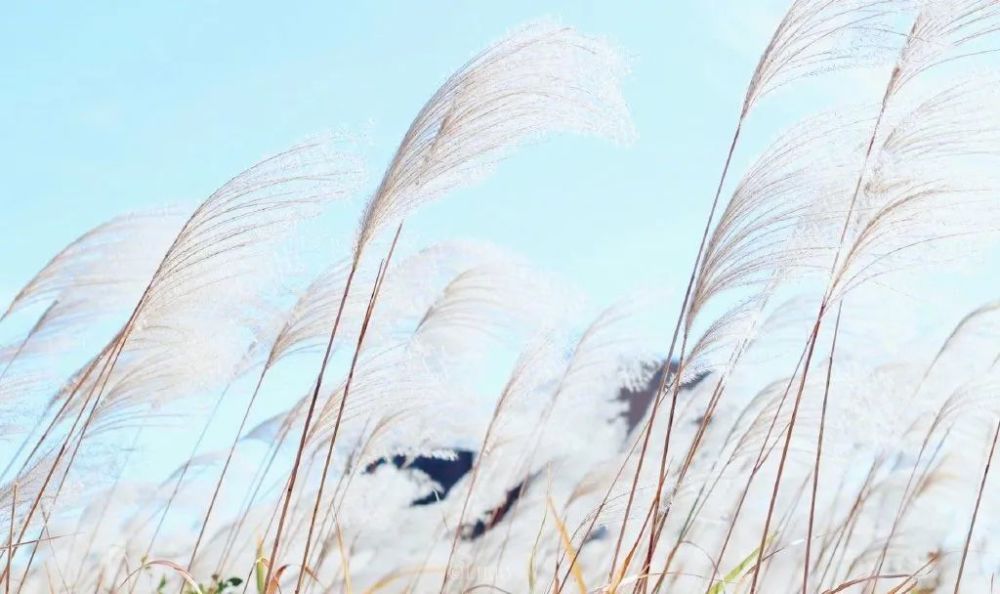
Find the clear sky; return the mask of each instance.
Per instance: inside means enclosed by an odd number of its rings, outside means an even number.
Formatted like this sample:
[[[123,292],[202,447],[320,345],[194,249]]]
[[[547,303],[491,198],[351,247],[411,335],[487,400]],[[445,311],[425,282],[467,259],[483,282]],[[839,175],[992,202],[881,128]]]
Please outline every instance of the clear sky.
[[[243,1],[187,3],[72,3],[9,7],[0,25],[5,71],[0,103],[0,161],[4,170],[0,224],[0,300],[6,301],[56,250],[85,230],[119,213],[165,204],[200,200],[241,168],[316,133],[343,128],[368,134],[371,176],[376,178],[417,109],[444,79],[475,52],[526,20],[548,15],[589,33],[607,35],[631,57],[633,71],[626,90],[641,138],[632,147],[614,147],[595,140],[564,137],[521,152],[488,181],[422,212],[413,222],[414,231],[429,239],[465,234],[502,243],[607,300],[642,281],[667,285],[685,273],[669,264],[673,253],[689,254],[754,57],[742,45],[761,46],[771,22],[737,2],[649,2],[630,6],[615,2],[427,2],[291,3],[287,6]]]
[[[632,2],[584,1],[269,3],[243,0],[189,3],[171,2],[20,3],[6,7],[0,23],[0,51],[4,64],[0,101],[0,202],[0,301],[5,303],[53,253],[79,234],[114,215],[170,203],[199,201],[243,167],[317,133],[342,128],[366,133],[372,186],[420,105],[457,66],[513,26],[547,15],[586,32],[608,36],[629,55],[633,69],[625,88],[640,138],[630,147],[616,147],[591,139],[561,137],[519,152],[488,180],[421,211],[409,221],[408,236],[415,243],[457,236],[477,237],[504,245],[579,287],[598,303],[607,303],[642,285],[678,292],[683,286],[748,77],[785,3],[779,0],[709,0]],[[793,96],[771,96],[752,119],[736,165],[745,164],[778,126],[808,111],[822,110],[838,99],[872,100],[874,85],[813,87]],[[948,294],[933,290],[915,299],[949,321],[1000,292],[1000,282],[994,274],[967,273],[949,286]],[[343,209],[346,225],[354,224],[357,209]]]
[[[439,85],[468,58],[512,28],[538,17],[550,17],[589,33],[607,36],[626,53],[632,68],[624,89],[639,135],[634,144],[621,148],[593,139],[560,136],[518,152],[485,181],[422,209],[408,219],[405,239],[411,248],[442,239],[468,237],[496,242],[578,288],[600,307],[643,287],[665,293],[664,316],[675,315],[747,82],[758,57],[787,3],[783,0],[574,0],[287,2],[236,0],[188,2],[9,2],[0,18],[0,180],[0,308],[62,246],[94,226],[118,214],[170,204],[199,202],[233,175],[262,158],[324,131],[347,129],[364,135],[371,191],[413,116]],[[970,268],[903,288],[893,296],[903,307],[889,306],[896,323],[883,323],[888,350],[905,353],[914,334],[936,342],[970,309],[1000,295],[1000,259],[995,251]],[[885,73],[871,72],[830,82],[810,81],[767,99],[753,115],[734,163],[737,174],[786,123],[845,101],[872,101],[878,97]],[[336,206],[341,223],[330,229],[330,241],[340,247],[315,256],[317,267],[345,256],[364,192],[349,206]],[[162,434],[151,458],[169,470],[186,459],[188,450]],[[250,425],[290,405],[291,399],[264,398]],[[219,417],[236,421],[242,401],[233,400]],[[209,437],[220,448],[231,438],[227,430]],[[129,471],[146,480],[149,466],[134,465]],[[287,384],[279,369],[268,391]],[[180,429],[185,445],[194,435],[188,426]]]

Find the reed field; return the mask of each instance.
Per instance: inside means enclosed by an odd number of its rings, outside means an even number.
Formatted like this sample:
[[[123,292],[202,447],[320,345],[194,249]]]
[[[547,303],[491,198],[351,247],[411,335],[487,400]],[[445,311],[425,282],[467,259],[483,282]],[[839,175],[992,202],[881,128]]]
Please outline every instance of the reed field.
[[[993,467],[1000,433],[1000,295],[955,318],[928,320],[920,341],[898,334],[911,306],[949,302],[956,270],[986,287],[994,279],[1000,223],[1000,0],[791,0],[773,23],[741,95],[726,98],[733,121],[700,196],[657,195],[664,213],[696,213],[695,243],[681,257],[644,259],[648,277],[680,269],[673,297],[609,285],[618,300],[595,307],[553,267],[492,240],[407,233],[425,205],[476,201],[479,183],[506,175],[504,159],[520,152],[544,164],[560,158],[549,140],[611,145],[624,159],[643,130],[630,115],[628,79],[672,74],[632,69],[627,46],[551,17],[527,22],[454,62],[412,120],[386,163],[365,158],[361,134],[340,130],[273,151],[197,201],[124,213],[67,242],[0,310],[0,589],[11,594],[467,593],[538,594],[1000,593],[1000,478]],[[617,194],[537,223],[572,235],[575,217],[613,210],[630,197]],[[296,264],[315,236],[337,247],[322,252],[322,270]],[[793,94],[809,110],[790,123],[770,126]],[[671,78],[672,92],[697,99],[704,90]],[[697,170],[675,159],[662,165],[679,178]],[[603,172],[580,166],[573,175],[596,182]],[[659,142],[684,146],[686,130]]]

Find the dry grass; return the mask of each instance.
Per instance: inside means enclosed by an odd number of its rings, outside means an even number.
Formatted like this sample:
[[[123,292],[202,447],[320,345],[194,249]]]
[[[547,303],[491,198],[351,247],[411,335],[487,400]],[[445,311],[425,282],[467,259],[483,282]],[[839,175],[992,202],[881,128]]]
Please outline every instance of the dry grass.
[[[121,216],[69,243],[16,295],[0,322],[27,321],[24,335],[0,350],[0,416],[32,410],[29,430],[11,440],[0,485],[1,582],[6,592],[305,592],[704,592],[988,592],[996,579],[995,494],[990,472],[1000,429],[1000,302],[988,303],[960,320],[939,348],[887,361],[861,349],[877,332],[867,301],[907,275],[932,275],[957,260],[949,254],[991,241],[1000,227],[1000,79],[987,74],[1000,30],[1000,6],[988,0],[794,0],[749,76],[728,147],[678,312],[635,295],[589,319],[571,306],[572,293],[498,248],[466,242],[434,244],[407,256],[398,254],[404,219],[424,204],[490,173],[513,149],[555,133],[583,133],[622,143],[634,135],[621,88],[625,65],[607,42],[549,22],[517,29],[464,64],[420,109],[365,204],[349,251],[289,297],[275,257],[291,247],[303,221],[363,189],[363,166],[344,137],[311,142],[265,160],[233,178],[189,213],[163,212]],[[781,101],[774,91],[850,67],[885,75],[870,105],[838,106],[785,129],[742,173],[736,171],[745,129],[762,101]],[[187,424],[186,462],[159,484],[136,485],[131,475],[157,456],[141,448],[145,436],[176,422]],[[288,398],[271,376],[292,369],[308,381],[301,399],[284,401],[284,412],[251,426],[261,396]],[[232,402],[241,421],[219,451],[204,451],[224,421],[219,413]],[[81,367],[65,372],[66,341],[104,331],[106,340],[77,346]],[[513,352],[520,353],[497,394],[482,394],[481,387]],[[672,320],[666,332],[650,320]]]

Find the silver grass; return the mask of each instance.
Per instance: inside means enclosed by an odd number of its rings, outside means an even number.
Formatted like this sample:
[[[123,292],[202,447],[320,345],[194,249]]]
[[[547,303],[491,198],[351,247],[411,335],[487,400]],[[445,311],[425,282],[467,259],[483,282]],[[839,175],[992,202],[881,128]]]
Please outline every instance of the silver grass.
[[[150,276],[181,224],[183,218],[175,212],[167,211],[122,215],[91,229],[62,249],[18,292],[6,309],[0,321],[17,312],[34,304],[49,301],[72,301],[81,306],[102,307],[127,305],[126,300],[138,298],[142,285]]]
[[[795,0],[784,15],[758,62],[745,96],[742,113],[744,117],[765,95],[800,78],[881,59],[898,44],[898,36],[894,33],[900,13],[914,5],[912,0]]]
[[[554,132],[578,132],[626,142],[633,134],[628,112],[619,87],[625,70],[617,52],[605,41],[577,33],[573,28],[542,22],[519,28],[469,61],[451,76],[425,104],[411,124],[363,213],[354,251],[358,255],[378,231],[404,217],[416,207],[487,174],[495,162],[517,146]]]

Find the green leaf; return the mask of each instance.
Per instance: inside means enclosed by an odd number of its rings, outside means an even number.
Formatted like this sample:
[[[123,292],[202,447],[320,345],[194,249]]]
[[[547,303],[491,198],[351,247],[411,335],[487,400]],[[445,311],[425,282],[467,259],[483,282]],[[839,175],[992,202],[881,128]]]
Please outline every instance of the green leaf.
[[[729,571],[724,577],[711,586],[707,594],[722,594],[725,590],[727,584],[734,583],[738,579],[740,575],[751,563],[755,561],[760,551],[760,547],[755,549],[736,566]],[[765,546],[769,543],[772,537],[769,537],[765,542]]]

